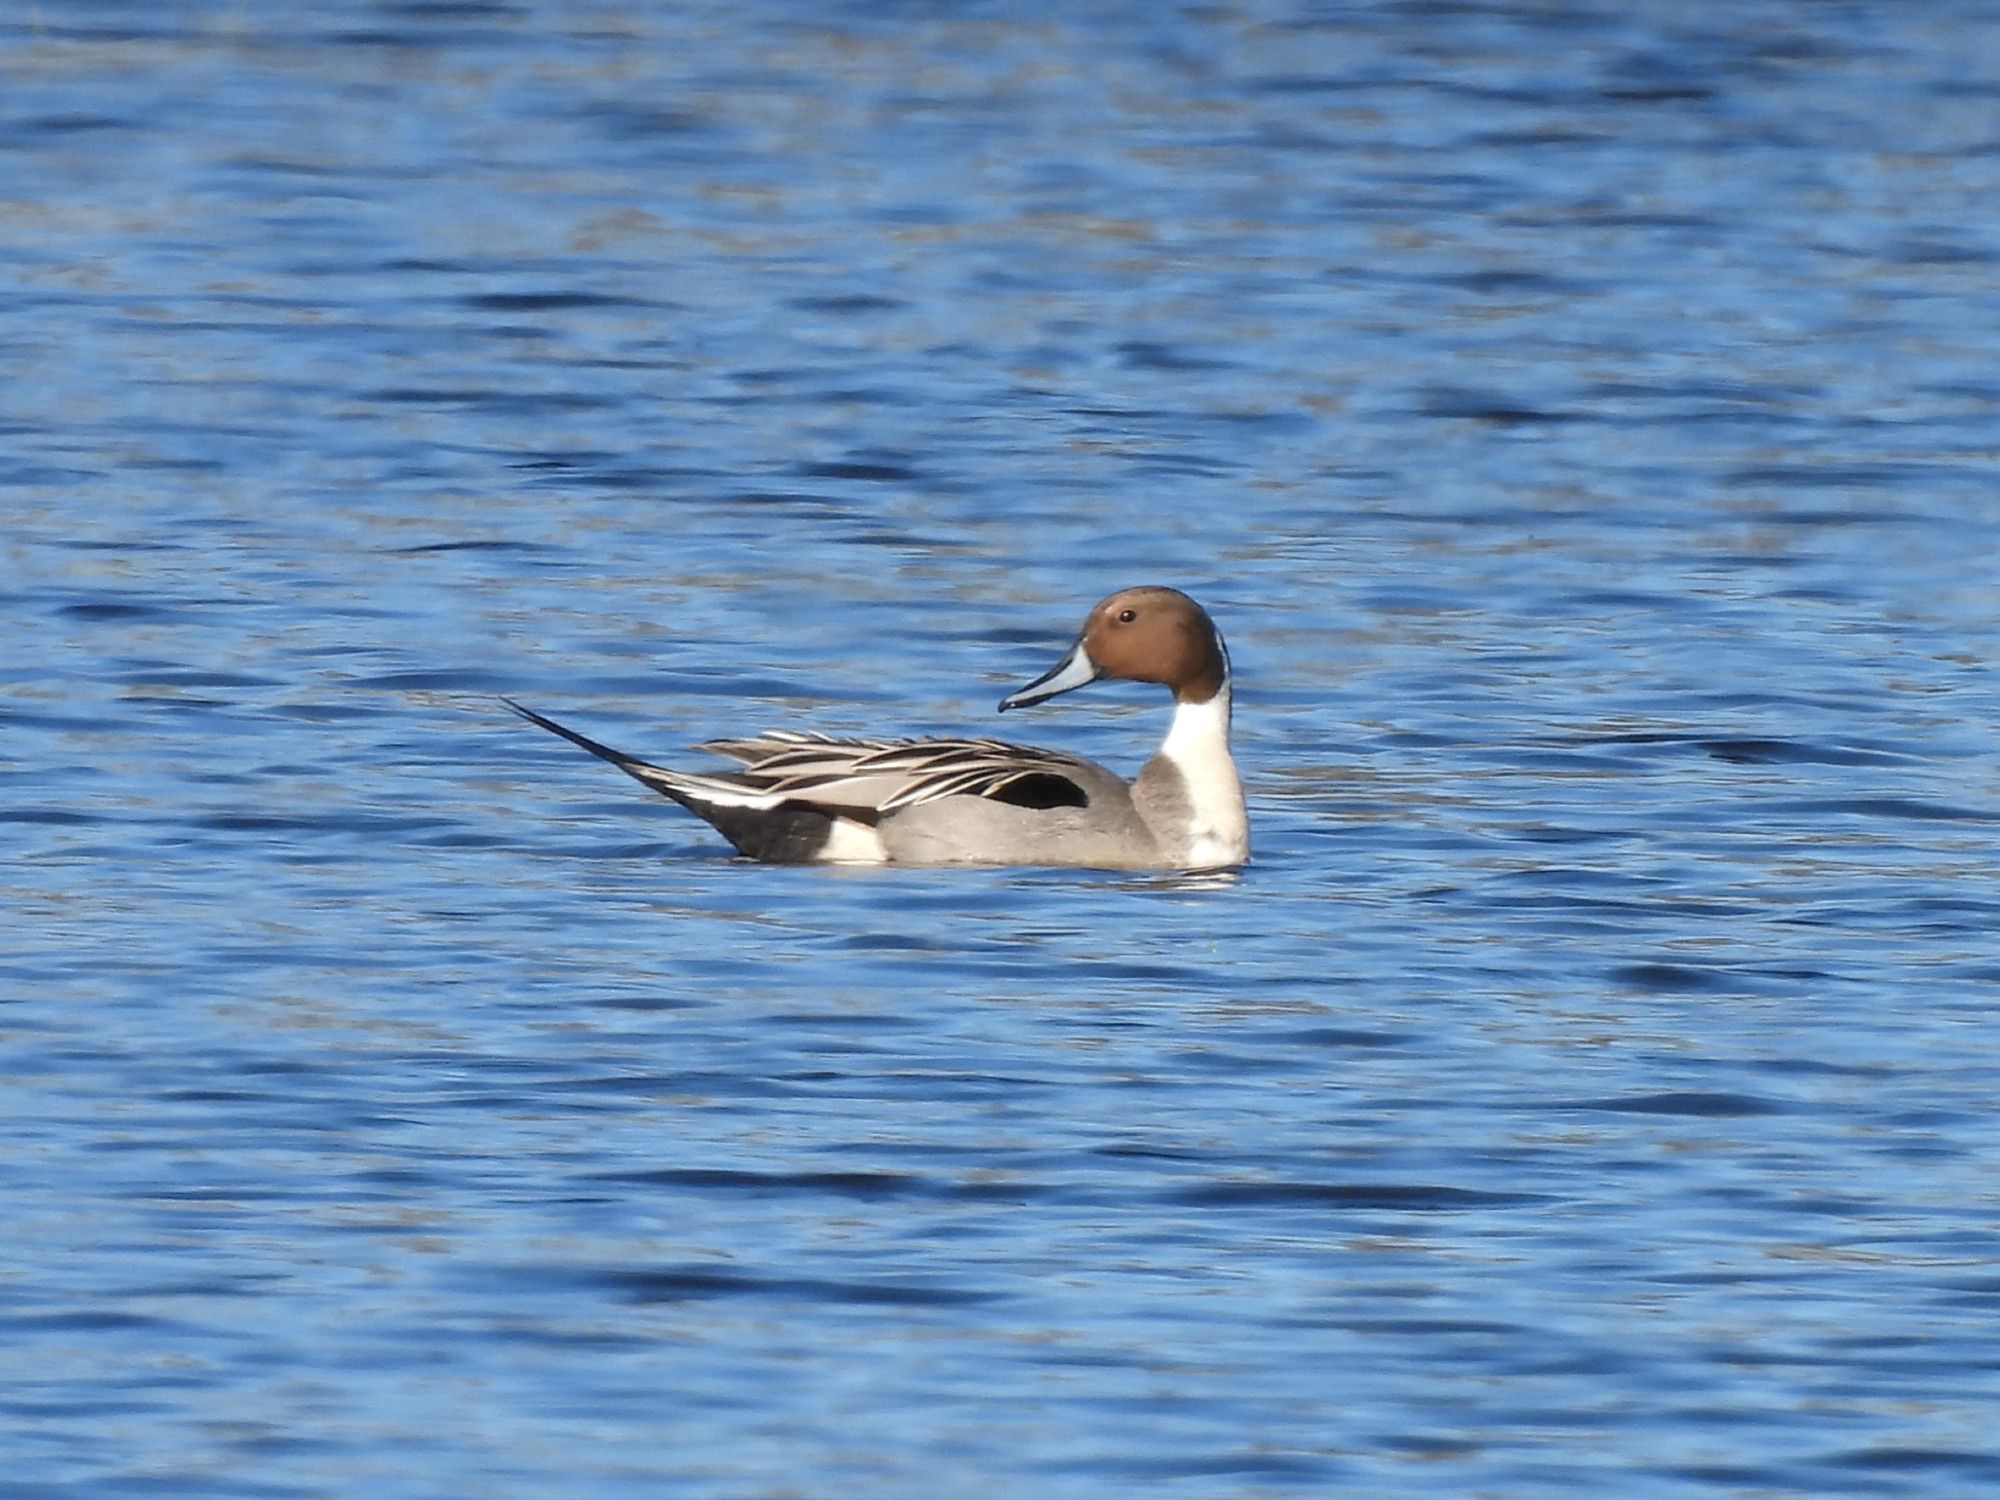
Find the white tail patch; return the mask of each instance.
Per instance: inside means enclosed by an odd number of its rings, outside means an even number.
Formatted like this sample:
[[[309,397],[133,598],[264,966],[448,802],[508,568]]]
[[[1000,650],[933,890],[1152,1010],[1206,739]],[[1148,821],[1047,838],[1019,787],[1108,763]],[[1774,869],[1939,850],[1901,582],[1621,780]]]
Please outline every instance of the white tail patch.
[[[840,863],[877,864],[887,863],[889,856],[878,831],[873,827],[844,818],[834,818],[828,840],[818,857],[823,861]]]

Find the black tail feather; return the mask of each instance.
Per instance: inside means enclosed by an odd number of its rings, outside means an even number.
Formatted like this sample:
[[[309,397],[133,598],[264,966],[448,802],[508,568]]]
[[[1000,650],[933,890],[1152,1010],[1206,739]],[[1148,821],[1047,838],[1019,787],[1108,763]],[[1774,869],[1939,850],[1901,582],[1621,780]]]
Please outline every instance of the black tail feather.
[[[646,772],[661,773],[661,768],[611,748],[538,713],[502,695],[499,700],[519,716],[541,728],[566,740],[593,755],[617,767],[649,787],[681,800],[659,780]]]
[[[675,786],[667,771],[613,749],[503,696],[500,701],[522,718],[619,768],[635,779],[675,801],[717,829],[742,853],[754,859],[779,863],[809,863],[819,858],[831,836],[835,815],[800,803],[775,810],[750,810],[717,804]]]

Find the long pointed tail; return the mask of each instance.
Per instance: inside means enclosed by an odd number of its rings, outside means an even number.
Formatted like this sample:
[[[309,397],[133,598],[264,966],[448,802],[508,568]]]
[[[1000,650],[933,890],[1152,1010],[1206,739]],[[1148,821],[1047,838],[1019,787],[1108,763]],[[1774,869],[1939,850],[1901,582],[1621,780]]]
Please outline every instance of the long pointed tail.
[[[786,805],[785,796],[727,776],[713,777],[673,771],[628,756],[502,696],[499,700],[523,719],[568,741],[674,801],[720,831],[739,851],[751,858],[780,863],[812,863],[826,856],[837,814],[806,804]]]
[[[669,784],[669,773],[660,768],[607,746],[538,713],[502,695],[500,701],[519,716],[541,728],[566,740],[593,755],[617,767],[645,785],[680,800]]]

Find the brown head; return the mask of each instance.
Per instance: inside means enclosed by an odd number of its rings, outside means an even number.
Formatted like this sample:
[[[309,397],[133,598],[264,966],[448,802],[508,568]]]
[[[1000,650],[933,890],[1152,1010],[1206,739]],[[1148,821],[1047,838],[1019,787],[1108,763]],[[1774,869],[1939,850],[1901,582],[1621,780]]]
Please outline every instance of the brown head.
[[[1219,634],[1203,608],[1187,595],[1165,586],[1143,586],[1120,590],[1093,607],[1076,642],[1057,667],[1001,702],[1001,711],[1034,703],[1105,677],[1160,683],[1172,689],[1178,702],[1205,703],[1222,690],[1228,680],[1227,655]]]

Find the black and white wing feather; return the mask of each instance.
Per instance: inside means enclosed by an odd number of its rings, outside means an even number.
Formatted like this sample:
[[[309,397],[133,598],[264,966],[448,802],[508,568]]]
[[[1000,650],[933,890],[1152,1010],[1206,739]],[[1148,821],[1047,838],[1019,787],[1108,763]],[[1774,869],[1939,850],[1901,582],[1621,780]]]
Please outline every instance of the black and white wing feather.
[[[1087,795],[1078,777],[1088,770],[1088,763],[1067,754],[990,739],[846,739],[776,730],[750,738],[709,742],[697,748],[738,760],[742,769],[725,779],[753,784],[770,795],[839,810],[848,814],[870,809],[876,817],[949,796],[975,796],[1036,807],[1086,806]]]
[[[507,699],[501,700],[521,717],[591,753],[710,820],[714,809],[767,810],[790,805],[869,825],[904,809],[947,797],[971,795],[1032,808],[1086,807],[1090,763],[1072,755],[990,739],[837,738],[815,733],[772,731],[752,737],[711,741],[697,748],[737,761],[739,769],[709,776],[660,767],[619,752]]]

